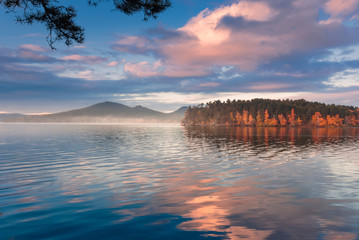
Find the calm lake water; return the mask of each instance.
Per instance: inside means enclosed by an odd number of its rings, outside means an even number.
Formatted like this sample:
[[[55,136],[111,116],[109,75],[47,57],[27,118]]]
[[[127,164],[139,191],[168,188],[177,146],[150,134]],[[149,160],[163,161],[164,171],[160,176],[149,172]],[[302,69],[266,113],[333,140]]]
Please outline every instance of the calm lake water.
[[[176,126],[73,125],[0,124],[0,239],[209,239],[325,239],[359,239],[359,129],[229,128],[187,128]]]

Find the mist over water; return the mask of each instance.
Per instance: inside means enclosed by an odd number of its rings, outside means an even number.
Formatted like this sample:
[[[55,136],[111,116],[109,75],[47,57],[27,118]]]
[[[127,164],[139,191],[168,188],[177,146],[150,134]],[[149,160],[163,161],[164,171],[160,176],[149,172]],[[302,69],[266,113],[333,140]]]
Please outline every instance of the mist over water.
[[[173,125],[102,125],[0,124],[0,239],[223,239],[359,239],[359,128],[310,129],[304,128],[256,128],[200,127],[186,128]]]

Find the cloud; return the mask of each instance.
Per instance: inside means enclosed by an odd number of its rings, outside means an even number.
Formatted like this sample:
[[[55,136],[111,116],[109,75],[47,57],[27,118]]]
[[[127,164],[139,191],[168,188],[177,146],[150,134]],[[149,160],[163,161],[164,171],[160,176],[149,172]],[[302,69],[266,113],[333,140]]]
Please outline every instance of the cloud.
[[[205,76],[209,74],[208,70],[204,68],[199,68],[195,66],[184,66],[172,65],[168,64],[164,66],[160,60],[153,63],[147,61],[137,62],[132,63],[130,62],[125,63],[124,71],[132,76],[143,78],[144,77],[157,77],[161,76],[162,77],[181,78],[191,76]]]
[[[309,101],[314,101],[323,102],[329,104],[335,104],[350,105],[354,106],[359,107],[359,90],[351,90],[347,91],[328,91],[320,93],[316,92],[301,94],[300,97],[305,99]]]
[[[161,63],[160,62],[150,63],[146,61],[141,61],[143,62],[133,63],[126,63],[124,67],[124,71],[128,73],[137,77],[152,77],[157,75],[157,71],[156,71],[161,65]]]
[[[347,69],[343,71],[335,73],[335,74],[328,79],[328,81],[324,82],[324,83],[333,87],[340,87],[338,88],[347,87],[351,87],[355,86],[359,87],[359,68],[355,68],[357,69]]]
[[[93,65],[95,64],[99,64],[104,62],[108,60],[107,59],[103,57],[88,55],[89,56],[80,55],[74,54],[76,55],[71,55],[65,56],[61,58],[62,60],[71,61],[75,61],[82,62]]]
[[[122,52],[130,53],[135,54],[145,54],[149,52],[152,48],[151,47],[150,41],[144,37],[140,36],[121,36],[119,40],[114,44],[112,48],[115,50]]]
[[[116,94],[114,95],[118,101],[124,102],[126,101],[139,103],[146,102],[151,102],[167,104],[171,104],[175,103],[180,104],[190,104],[194,105],[211,101],[219,100],[224,101],[228,99],[236,99],[249,100],[255,98],[269,98],[274,99],[299,98],[298,96],[305,93],[297,92],[284,92],[280,93],[258,92],[219,92],[207,93],[203,92],[197,93],[190,93],[168,92],[155,92],[151,93],[131,94]]]
[[[118,65],[118,62],[117,61],[113,61],[109,63],[108,62],[107,66],[114,67]]]
[[[359,60],[359,31],[357,14],[358,10],[357,1],[311,0],[263,0],[247,1],[234,1],[230,4],[205,9],[175,28],[164,25],[149,29],[137,35],[121,35],[110,47],[104,46],[97,48],[72,47],[54,52],[45,51],[40,45],[24,44],[14,48],[0,47],[0,98],[14,101],[15,97],[26,100],[37,98],[40,103],[50,96],[64,101],[87,99],[93,102],[109,100],[146,105],[146,102],[157,105],[159,109],[173,110],[176,106],[199,103],[219,99],[249,99],[254,97],[283,98],[305,98],[318,101],[345,103],[355,105],[359,100],[356,96],[358,90]],[[112,94],[128,94],[117,97]],[[30,111],[41,111],[39,108]]]
[[[221,84],[217,82],[204,82],[200,84],[199,83],[199,87],[209,87],[214,88],[212,87],[217,87]]]
[[[357,42],[359,35],[355,27],[346,26],[342,21],[326,20],[320,20],[318,14],[319,10],[324,8],[336,16],[353,13],[347,10],[348,6],[355,6],[353,0],[335,13],[332,6],[336,1],[324,2],[320,0],[306,1],[300,0],[290,2],[276,1],[242,1],[226,6],[222,6],[213,10],[205,9],[191,19],[183,26],[177,29],[165,29],[161,26],[157,29],[152,29],[142,36],[134,36],[122,37],[112,48],[118,51],[128,53],[141,54],[152,58],[154,62],[161,61],[161,68],[154,69],[149,62],[133,62],[127,66],[127,70],[135,76],[144,77],[165,76],[170,77],[192,77],[216,75],[215,69],[219,67],[234,67],[237,73],[257,71],[259,67],[286,56],[297,57],[301,54],[311,54],[313,58],[319,52],[332,48],[343,46]],[[303,75],[299,74],[295,77],[299,78]]]
[[[278,83],[263,83],[261,84],[256,85],[252,86],[249,86],[247,89],[255,91],[263,91],[278,90],[287,88],[291,87],[291,84],[287,84],[283,83],[282,84]]]
[[[196,37],[201,44],[209,44],[209,45],[222,43],[230,37],[230,31],[227,29],[218,27],[221,21],[225,17],[241,17],[248,21],[267,21],[275,15],[275,12],[266,4],[262,2],[255,2],[241,1],[241,2],[233,4],[229,6],[224,6],[213,11],[206,9],[201,12],[196,16],[189,20],[187,24],[183,27],[177,30],[185,32],[189,35],[192,35]]]
[[[33,51],[38,52],[45,52],[46,50],[42,47],[38,45],[30,44],[22,44],[24,45],[20,45],[20,48]]]
[[[323,62],[338,62],[359,61],[359,45],[353,45],[355,46],[344,47],[332,49],[328,50],[331,52],[328,55],[320,59],[318,59],[318,61]]]
[[[333,17],[344,17],[350,14],[355,13],[358,9],[359,5],[359,1],[357,0],[329,0],[325,5],[325,10]]]
[[[26,59],[40,61],[48,61],[52,59],[52,58],[49,57],[41,54],[38,54],[32,51],[24,50],[20,50],[19,53],[19,57]]]

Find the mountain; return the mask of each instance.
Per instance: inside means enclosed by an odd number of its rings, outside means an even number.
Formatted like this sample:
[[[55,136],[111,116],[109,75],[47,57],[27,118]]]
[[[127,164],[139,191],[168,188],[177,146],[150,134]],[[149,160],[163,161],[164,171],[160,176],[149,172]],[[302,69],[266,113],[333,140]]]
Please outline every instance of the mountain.
[[[83,108],[53,114],[41,115],[21,116],[13,118],[4,119],[5,122],[74,122],[97,123],[117,123],[121,122],[142,123],[170,122],[179,123],[184,118],[184,114],[188,107],[183,107],[171,113],[164,113],[141,106],[131,107],[119,103],[109,102],[103,102]]]
[[[24,116],[23,114],[15,113],[1,113],[0,116],[0,123],[2,120],[9,119],[19,117]]]
[[[181,119],[182,121],[183,117],[184,119],[185,113],[188,109],[188,107],[184,106],[175,111],[167,114],[166,116],[168,119],[172,119],[174,120]]]

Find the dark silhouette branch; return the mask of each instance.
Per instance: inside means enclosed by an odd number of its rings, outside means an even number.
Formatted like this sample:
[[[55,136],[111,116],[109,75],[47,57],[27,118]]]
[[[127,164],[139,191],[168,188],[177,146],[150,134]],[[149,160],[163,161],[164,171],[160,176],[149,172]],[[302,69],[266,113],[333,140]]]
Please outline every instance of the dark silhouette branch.
[[[0,0],[0,4],[6,11],[6,13],[16,12],[17,9],[23,9],[23,14],[20,16],[15,16],[18,23],[31,25],[34,23],[39,23],[44,24],[49,33],[47,39],[49,46],[55,50],[54,43],[63,40],[68,47],[75,42],[80,44],[84,43],[85,37],[84,32],[85,32],[84,28],[76,24],[75,19],[77,15],[77,11],[71,6],[61,6],[57,0]],[[158,14],[164,11],[171,6],[170,0],[88,0],[88,4],[91,6],[97,6],[102,2],[112,1],[115,8],[113,8],[127,15],[131,15],[137,12],[143,12],[145,21],[152,17],[156,18]]]

